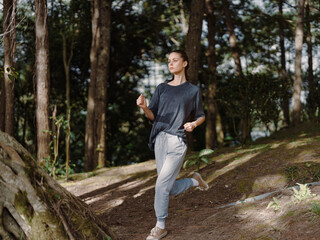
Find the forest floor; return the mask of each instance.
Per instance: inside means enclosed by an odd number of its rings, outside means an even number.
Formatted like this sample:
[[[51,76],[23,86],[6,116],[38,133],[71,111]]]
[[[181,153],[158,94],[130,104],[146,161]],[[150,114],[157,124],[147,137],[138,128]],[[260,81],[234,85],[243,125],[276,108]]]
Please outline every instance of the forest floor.
[[[294,186],[298,183],[308,183],[320,181],[320,127],[308,124],[295,128],[282,130],[267,138],[259,139],[250,145],[242,147],[226,148],[217,151],[211,155],[211,162],[207,165],[203,165],[199,171],[211,188],[207,191],[203,191],[193,188],[178,196],[170,198],[169,213],[166,223],[168,234],[164,239],[169,240],[178,240],[182,239],[195,240],[237,240],[244,239],[269,240],[273,239],[286,240],[313,240],[320,239],[320,186],[310,186],[311,193],[316,195],[298,203],[293,202],[294,191],[288,187]],[[156,179],[156,172],[154,159],[140,164],[98,170],[89,174],[76,175],[72,181],[61,183],[64,187],[87,203],[111,228],[118,235],[120,240],[144,240],[155,223],[155,219],[153,207],[154,191],[154,186]],[[273,191],[277,191],[269,196],[260,200],[223,207],[224,205]],[[181,170],[179,178],[191,176],[195,169]],[[267,208],[268,204],[273,201],[274,208]]]

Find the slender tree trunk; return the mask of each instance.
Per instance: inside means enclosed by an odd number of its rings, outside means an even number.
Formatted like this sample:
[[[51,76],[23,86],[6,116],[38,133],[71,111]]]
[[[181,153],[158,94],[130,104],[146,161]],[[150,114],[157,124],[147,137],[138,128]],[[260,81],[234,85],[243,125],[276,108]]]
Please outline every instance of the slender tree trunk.
[[[96,151],[97,166],[100,168],[105,166],[106,150],[106,123],[107,89],[107,81],[109,73],[110,48],[111,34],[111,6],[112,0],[103,0],[100,5],[101,17],[100,22],[101,28],[100,51],[98,57],[98,63],[96,96],[97,109],[96,114],[97,130],[97,142],[99,147],[99,151]]]
[[[94,114],[95,106],[96,79],[97,63],[97,58],[96,53],[98,52],[100,37],[99,28],[98,23],[99,25],[99,9],[95,1],[91,1],[92,9],[92,38],[90,56],[91,67],[90,76],[90,81],[88,93],[87,111],[86,122],[85,145],[85,171],[91,171],[94,167],[94,162],[95,134],[94,136],[95,130]]]
[[[74,34],[73,32],[70,47],[70,52],[68,57],[67,50],[67,43],[66,34],[63,32],[61,32],[62,39],[63,61],[64,68],[66,81],[66,130],[65,143],[66,165],[66,179],[68,179],[69,168],[70,154],[70,136],[71,128],[70,124],[71,118],[71,112],[70,93],[70,66],[73,55],[74,37],[75,32]],[[63,9],[60,2],[61,10],[62,16],[63,14]]]
[[[39,163],[44,164],[46,158],[50,157],[50,150],[49,146],[50,140],[49,129],[49,92],[50,88],[49,83],[50,76],[49,65],[49,42],[48,35],[47,12],[47,4],[46,0],[35,0],[35,20],[36,42],[36,81],[37,89],[36,98],[37,106],[36,110],[37,128],[37,158]]]
[[[308,88],[309,92],[308,97],[308,111],[310,120],[313,121],[315,120],[315,100],[316,102],[315,95],[315,86],[313,72],[313,61],[312,50],[313,48],[312,43],[312,39],[310,19],[310,12],[309,1],[307,0],[306,1],[306,40],[308,48]]]
[[[221,147],[223,146],[224,142],[224,134],[222,122],[221,116],[216,103],[215,101],[216,107],[215,105],[216,113],[216,130],[218,146]]]
[[[66,148],[65,146],[66,160],[66,178],[68,179],[69,166],[70,152],[70,131],[71,133],[70,125],[71,115],[70,94],[70,65],[73,54],[73,38],[71,44],[69,57],[67,57],[67,47],[65,34],[63,32],[62,36],[63,42],[63,60],[65,73],[66,81],[66,125],[67,123],[65,140]]]
[[[0,233],[0,239],[12,240],[19,239],[35,239],[39,240],[46,239],[69,240],[91,240],[116,239],[116,237],[101,220],[90,209],[84,202],[70,193],[62,187],[46,173],[42,169],[32,157],[30,153],[25,149],[13,138],[7,134],[0,131]]]
[[[293,112],[293,125],[295,126],[299,124],[300,124],[301,106],[301,102],[300,95],[301,97],[302,79],[302,72],[301,61],[302,57],[303,35],[303,26],[304,10],[304,6],[305,0],[299,0],[298,3],[298,13],[296,25],[295,46],[296,51],[295,62],[295,71],[293,89],[293,98],[292,102]]]
[[[215,27],[216,21],[214,13],[214,5],[213,7],[214,1],[212,0],[206,0],[207,23],[208,25],[208,37],[207,35],[209,45],[207,54],[208,56],[208,70],[209,68],[208,74],[207,99],[207,105],[206,128],[206,148],[214,149],[216,144],[216,110],[217,112],[214,96],[215,98],[216,92],[216,86],[217,76],[216,65],[215,42],[215,34],[216,32]]]
[[[284,32],[283,21],[281,18],[279,20],[279,30],[280,40],[279,45],[280,43],[281,57],[281,74],[283,85],[283,96],[281,100],[281,104],[282,110],[284,115],[285,123],[288,127],[290,124],[289,103],[289,97],[288,90],[290,85],[289,84],[289,80],[286,69],[286,65],[285,46],[285,40],[283,30]],[[279,0],[278,2],[279,8],[280,17],[281,17],[283,16],[282,6],[283,4],[283,0]]]
[[[234,26],[231,17],[230,9],[229,8],[230,6],[228,0],[223,0],[224,11],[226,18],[226,23],[229,35],[229,41],[232,52],[232,56],[234,60],[236,68],[236,75],[242,75],[242,69],[241,64],[240,55],[239,51],[237,47],[237,40],[236,36],[234,32]]]
[[[106,89],[109,70],[110,48],[111,20],[111,0],[92,0],[92,7],[93,11],[92,20],[92,42],[90,55],[91,65],[91,71],[88,98],[86,126],[86,137],[85,141],[86,147],[86,151],[85,170],[88,171],[92,170],[97,167],[101,167],[105,166],[106,148],[105,150],[106,132],[106,109],[107,91]]]
[[[17,0],[3,0],[3,21],[4,43],[4,86],[3,91],[5,98],[4,103],[5,101],[5,105],[4,116],[5,117],[4,124],[4,131],[13,136],[14,132],[14,81],[15,79],[9,75],[13,76],[12,71],[14,71],[15,59],[14,61],[15,55],[15,18],[16,12]]]
[[[186,38],[186,51],[189,58],[188,81],[196,85],[198,84],[198,75],[200,59],[201,43],[202,24],[204,12],[204,0],[191,0],[191,6],[189,22],[189,27],[188,32]]]

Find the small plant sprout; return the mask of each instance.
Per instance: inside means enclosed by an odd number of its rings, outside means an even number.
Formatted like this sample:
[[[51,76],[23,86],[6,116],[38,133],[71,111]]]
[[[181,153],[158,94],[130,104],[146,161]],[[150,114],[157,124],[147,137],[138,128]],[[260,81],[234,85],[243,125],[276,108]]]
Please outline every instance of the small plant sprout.
[[[200,151],[198,155],[192,155],[188,157],[184,163],[183,168],[186,169],[194,165],[198,166],[197,167],[198,172],[199,171],[201,163],[203,162],[207,164],[210,162],[210,158],[209,160],[208,155],[212,154],[215,151],[211,149],[204,149]]]
[[[313,205],[311,209],[311,212],[316,215],[319,216],[320,216],[320,204],[315,203],[311,204]]]
[[[311,198],[312,198],[317,195],[316,194],[312,194],[310,189],[308,188],[307,184],[301,184],[297,183],[299,186],[299,190],[293,188],[294,194],[291,199],[292,199],[292,202],[296,204],[301,202],[306,199]]]
[[[267,205],[267,209],[272,208],[273,208],[275,212],[281,209],[281,206],[279,200],[277,198],[273,197],[273,200],[269,202],[268,207]]]

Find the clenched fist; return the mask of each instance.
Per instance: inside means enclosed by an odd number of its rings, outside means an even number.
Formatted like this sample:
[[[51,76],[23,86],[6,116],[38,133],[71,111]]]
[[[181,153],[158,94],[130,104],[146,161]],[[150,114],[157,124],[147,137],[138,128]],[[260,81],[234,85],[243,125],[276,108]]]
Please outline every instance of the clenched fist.
[[[146,108],[147,106],[147,102],[145,98],[141,93],[140,95],[136,101],[137,105],[141,108]]]

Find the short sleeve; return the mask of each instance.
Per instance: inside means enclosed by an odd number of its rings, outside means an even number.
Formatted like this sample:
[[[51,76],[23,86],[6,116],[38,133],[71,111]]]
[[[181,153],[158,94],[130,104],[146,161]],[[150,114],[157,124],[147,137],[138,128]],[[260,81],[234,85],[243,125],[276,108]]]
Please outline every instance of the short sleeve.
[[[158,85],[155,91],[155,92],[152,97],[150,103],[148,107],[152,112],[154,116],[155,120],[157,116],[159,102],[160,94],[160,85]]]
[[[195,120],[201,117],[204,117],[205,115],[203,107],[202,95],[200,89],[198,89],[198,92],[197,90],[194,106]]]

